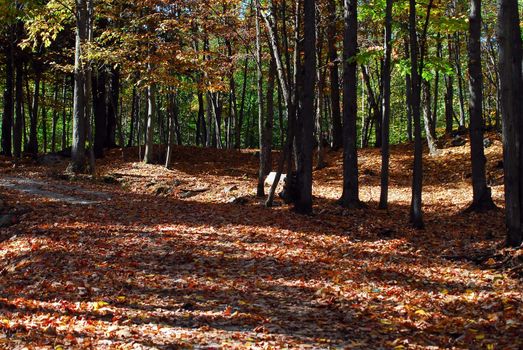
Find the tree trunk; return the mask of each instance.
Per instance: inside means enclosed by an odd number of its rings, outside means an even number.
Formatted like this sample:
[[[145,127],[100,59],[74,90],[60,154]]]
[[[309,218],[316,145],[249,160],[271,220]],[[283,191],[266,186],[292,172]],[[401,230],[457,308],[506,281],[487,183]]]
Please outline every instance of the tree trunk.
[[[430,92],[431,92],[430,82],[424,79],[422,83],[423,84],[423,88],[424,102],[423,107],[424,111],[423,113],[425,133],[430,155],[435,157],[438,153],[435,135],[433,134],[432,123],[431,102],[432,104],[431,96]]]
[[[340,101],[339,75],[338,68],[338,56],[336,48],[336,4],[335,0],[329,0],[327,4],[327,9],[329,13],[329,22],[327,30],[328,32],[328,49],[329,61],[330,83],[330,99],[332,119],[332,149],[337,150],[343,146],[343,132],[341,120]]]
[[[112,148],[116,146],[116,132],[118,113],[119,90],[120,78],[120,73],[119,69],[111,69],[110,93],[108,101],[107,109],[106,134],[105,147]]]
[[[391,36],[392,26],[392,8],[393,0],[386,0],[385,20],[384,49],[385,53],[382,78],[383,87],[382,98],[383,109],[382,122],[382,137],[381,154],[382,158],[381,167],[381,187],[379,207],[381,209],[387,209],[388,205],[389,164],[390,158],[390,151],[389,147],[390,139],[390,110],[391,78],[391,55],[392,49],[391,44],[392,34]]]
[[[486,159],[484,154],[483,141],[483,136],[484,122],[482,114],[483,93],[482,78],[481,49],[481,0],[471,0],[470,4],[469,27],[468,59],[470,99],[469,104],[470,126],[469,130],[470,136],[472,175],[473,200],[471,205],[467,210],[479,212],[485,211],[496,208],[492,200],[490,188],[487,186],[485,169]]]
[[[519,246],[523,240],[522,224],[523,214],[523,183],[523,150],[521,146],[523,131],[523,102],[521,98],[523,94],[522,59],[522,49],[518,2],[517,0],[499,0],[498,27],[500,82],[503,123],[504,164],[505,200],[505,211],[507,231],[506,243],[510,246]]]
[[[11,134],[13,126],[14,108],[14,50],[12,42],[14,41],[12,33],[8,37],[9,43],[5,48],[6,64],[5,72],[6,77],[5,88],[3,98],[2,135],[2,154],[6,156],[12,156],[12,138]]]
[[[460,43],[459,31],[456,35],[456,44],[454,52],[455,56],[455,61],[458,83],[459,104],[460,106],[460,119],[459,121],[461,129],[465,127],[465,106],[464,99],[465,101],[463,83],[463,78],[461,66]]]
[[[156,117],[156,87],[154,83],[151,83],[148,87],[147,99],[148,103],[147,117],[146,134],[146,139],[144,157],[143,162],[150,165],[153,161],[154,134],[155,125],[154,121]]]
[[[166,155],[165,167],[169,169],[172,161],[172,156],[174,145],[175,130],[175,126],[176,112],[177,114],[175,103],[176,105],[176,98],[174,93],[170,93],[168,96],[168,116],[169,114],[168,123],[169,123],[168,128],[169,129],[168,136],[168,145]]]
[[[17,58],[14,63],[16,76],[15,81],[15,117],[13,127],[13,155],[16,160],[22,156],[22,148],[23,126],[24,121],[23,108],[23,73],[24,57],[19,48],[15,46],[15,51],[14,53]],[[18,20],[16,27],[16,40],[15,45],[22,39],[24,30],[22,21]]]
[[[107,73],[102,67],[98,67],[97,73],[93,77],[93,91],[94,123],[95,123],[94,130],[94,153],[96,158],[100,158],[104,156],[104,149],[106,145],[107,135],[107,106],[106,102],[107,98],[106,93],[106,79]]]
[[[34,156],[38,155],[38,114],[39,108],[40,86],[41,74],[42,74],[40,65],[38,63],[34,63],[34,69],[35,73],[34,88],[32,107],[30,111],[30,127],[29,140],[27,149],[28,153]]]
[[[82,47],[87,39],[87,28],[89,21],[88,17],[87,0],[76,0],[76,28],[75,51],[74,82],[73,127],[73,136],[71,156],[71,162],[69,168],[73,173],[79,173],[84,171],[85,167],[86,126],[86,112],[85,114],[87,100],[85,92],[85,68],[82,56]]]
[[[257,191],[257,197],[265,197],[264,188],[264,183],[266,171],[265,167],[267,154],[266,153],[267,148],[265,144],[266,139],[265,136],[264,107],[263,88],[262,52],[261,41],[260,18],[259,7],[256,5],[256,56],[257,78],[257,93],[258,115],[259,146],[260,153],[259,160]]]
[[[422,207],[422,148],[421,131],[420,108],[420,98],[421,92],[418,65],[418,43],[416,25],[417,21],[416,16],[416,0],[409,0],[409,31],[410,41],[411,69],[410,73],[412,86],[411,92],[412,114],[414,125],[414,162],[413,171],[412,194],[410,212],[410,220],[415,228],[423,228]]]
[[[356,73],[357,67],[356,56],[358,51],[357,38],[357,0],[344,0],[344,27],[343,50],[343,61],[344,65],[343,74],[343,139],[344,143],[343,162],[343,192],[340,201],[341,205],[347,208],[354,208],[361,207],[361,203],[359,199],[358,173],[357,144],[356,146],[357,130],[357,78]]]
[[[54,104],[52,118],[51,144],[51,151],[52,153],[56,152],[56,132],[58,120],[58,110],[57,106],[58,106],[59,84],[59,82],[60,81],[56,80],[54,88],[53,99]]]
[[[446,124],[445,130],[447,134],[451,133],[453,129],[453,121],[454,115],[453,104],[454,94],[453,75],[446,75],[446,82],[445,105],[445,126]],[[449,36],[448,43],[448,47],[449,59],[452,59],[453,54],[452,49],[452,44]]]
[[[47,118],[46,97],[45,81],[43,81],[42,84],[42,103],[41,101],[42,108],[41,106],[42,114],[42,133],[43,141],[42,148],[44,155],[47,151],[48,140],[47,135]]]
[[[129,137],[127,144],[127,147],[131,147],[133,144],[135,129],[135,124],[137,119],[138,103],[138,96],[136,86],[133,86],[131,102],[131,113]]]

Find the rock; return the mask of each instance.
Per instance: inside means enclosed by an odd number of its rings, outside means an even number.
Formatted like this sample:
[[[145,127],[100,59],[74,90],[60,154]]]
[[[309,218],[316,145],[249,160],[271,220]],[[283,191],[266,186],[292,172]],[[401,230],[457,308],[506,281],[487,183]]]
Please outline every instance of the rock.
[[[5,228],[13,225],[18,223],[19,222],[17,217],[14,215],[10,214],[6,214],[4,215],[0,215],[0,228]]]
[[[155,195],[158,196],[163,195],[167,195],[171,193],[172,191],[173,190],[169,187],[167,186],[157,186],[155,190]]]
[[[228,200],[227,203],[232,204],[238,204],[243,205],[247,203],[248,203],[248,198],[244,196],[240,196],[242,197],[233,197]]]
[[[238,186],[236,185],[230,185],[232,186],[227,186],[224,190],[225,193],[230,193],[230,192],[238,190]]]
[[[453,147],[457,147],[465,145],[467,141],[463,138],[459,136],[456,136],[451,142],[451,146]]]
[[[270,172],[268,176],[266,177],[265,182],[265,186],[272,186],[273,182],[274,183],[276,176],[277,173],[275,172]],[[284,183],[286,178],[286,174],[281,174],[280,179],[278,185],[280,185]]]
[[[488,147],[492,146],[493,142],[488,138],[484,138],[483,142],[484,148],[490,148]]]
[[[115,176],[111,175],[105,175],[104,177],[103,175],[102,181],[107,184],[117,184],[119,181]]]

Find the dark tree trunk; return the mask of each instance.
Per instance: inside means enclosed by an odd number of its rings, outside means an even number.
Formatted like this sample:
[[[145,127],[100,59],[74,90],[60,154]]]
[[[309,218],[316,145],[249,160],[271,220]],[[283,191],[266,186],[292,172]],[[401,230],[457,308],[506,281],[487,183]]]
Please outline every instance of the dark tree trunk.
[[[521,146],[523,131],[523,101],[521,97],[523,93],[522,60],[522,47],[518,0],[499,0],[498,27],[500,83],[503,122],[504,166],[505,198],[505,209],[507,232],[506,244],[510,246],[518,246],[522,243],[523,237],[522,227],[523,211],[523,150]]]
[[[308,214],[312,213],[312,180],[314,132],[314,117],[315,113],[314,106],[315,82],[316,78],[316,15],[315,0],[304,0],[304,46],[303,83],[300,94],[301,100],[300,126],[301,128],[299,136],[300,138],[299,146],[300,150],[297,171],[297,182],[299,194],[297,199],[294,204],[294,209],[299,213]]]
[[[339,74],[338,69],[338,55],[336,47],[336,4],[335,0],[329,0],[327,4],[329,13],[328,38],[328,46],[330,81],[330,100],[332,119],[332,149],[337,150],[343,146],[343,132],[341,119],[340,102]]]
[[[87,97],[85,91],[85,68],[82,56],[82,47],[88,37],[88,33],[87,29],[89,21],[88,15],[87,4],[87,0],[76,0],[76,29],[75,52],[74,83],[73,126],[72,157],[71,158],[70,170],[75,173],[83,172],[85,168],[86,125],[86,109]]]
[[[35,71],[34,90],[32,105],[30,112],[30,125],[29,140],[27,150],[28,153],[34,156],[38,155],[38,120],[39,102],[40,92],[41,68],[39,64],[35,63],[33,66]]]
[[[240,150],[241,146],[241,128],[243,123],[245,107],[245,102],[247,82],[248,72],[248,61],[246,57],[244,65],[242,90],[241,95],[240,110],[237,122],[235,126],[235,148]]]
[[[67,104],[68,106],[67,99],[67,76],[64,76],[63,82],[63,86],[62,107],[62,127],[61,144],[61,148],[63,151],[66,147],[67,143],[67,129],[66,116]]]
[[[92,86],[94,115],[94,153],[96,158],[100,158],[104,156],[104,149],[106,145],[107,135],[107,117],[106,74],[106,70],[100,67],[95,75],[93,75],[93,82]]]
[[[154,134],[155,125],[154,121],[156,117],[156,85],[152,84],[148,86],[147,101],[148,105],[147,114],[146,137],[145,151],[144,154],[143,162],[150,165],[153,161]]]
[[[47,153],[47,144],[48,146],[47,138],[48,140],[47,133],[47,118],[46,97],[46,93],[45,82],[46,81],[42,82],[42,94],[41,98],[42,98],[41,104],[42,116],[42,132],[43,142],[42,147],[43,153]]]
[[[267,83],[267,87],[266,102],[267,106],[264,130],[264,137],[265,139],[264,144],[266,148],[265,153],[266,153],[264,169],[266,176],[270,173],[272,166],[272,157],[273,139],[274,115],[274,92],[276,73],[276,64],[274,59],[272,58],[269,64],[269,69]]]
[[[473,199],[472,204],[468,209],[472,211],[480,212],[496,208],[492,200],[490,188],[487,186],[485,169],[486,159],[484,154],[483,141],[483,135],[484,123],[482,113],[483,92],[482,79],[481,48],[481,0],[471,0],[470,4],[469,27],[468,60],[470,101],[469,104],[470,126],[469,130],[470,134]]]
[[[360,207],[361,203],[359,199],[358,172],[357,145],[356,146],[357,132],[357,78],[356,74],[357,68],[356,56],[358,51],[357,38],[357,0],[344,0],[344,27],[343,52],[343,60],[344,64],[343,75],[343,137],[344,144],[343,161],[343,192],[340,201],[341,205],[348,208]]]
[[[22,151],[23,129],[24,125],[23,102],[23,67],[25,59],[20,49],[16,47],[16,44],[22,39],[24,30],[23,22],[19,20],[16,25],[16,28],[15,54],[17,58],[14,63],[16,76],[15,81],[15,117],[13,127],[13,154],[14,158],[20,158],[22,155]]]
[[[424,79],[422,83],[423,85],[423,94],[424,98],[423,109],[424,109],[423,113],[425,133],[430,155],[435,157],[438,153],[436,142],[436,138],[433,133],[432,122],[431,101],[431,91],[430,82]]]
[[[382,120],[382,137],[381,154],[382,158],[381,167],[381,187],[379,207],[381,209],[387,209],[388,205],[389,164],[390,156],[390,151],[389,147],[390,137],[389,133],[390,125],[390,110],[391,78],[391,55],[392,49],[391,45],[392,17],[392,8],[393,0],[387,0],[386,3],[384,37],[384,49],[385,53],[382,78],[383,89],[382,96],[383,111]]]
[[[107,106],[107,112],[106,137],[105,146],[108,148],[112,148],[116,146],[116,132],[118,113],[119,91],[120,77],[120,73],[119,69],[111,69],[111,76],[109,102]]]
[[[406,105],[407,129],[406,127],[407,133],[408,142],[412,142],[413,138],[412,121],[412,86],[411,77],[408,73],[405,78],[405,84],[406,84],[405,88],[406,92],[405,97]],[[405,38],[405,57],[410,60],[410,54],[409,41]]]
[[[13,43],[14,39],[11,33],[8,37],[9,43],[6,47],[5,53],[6,59],[6,65],[5,69],[6,79],[5,88],[3,98],[2,135],[2,154],[8,156],[12,156],[12,138],[11,134],[13,126],[14,110],[14,57],[14,52]]]
[[[165,167],[169,169],[172,161],[172,156],[174,145],[174,141],[176,125],[175,119],[176,121],[177,115],[176,117],[177,112],[176,101],[176,97],[174,93],[170,93],[168,96],[168,116],[169,114],[168,123],[168,129],[169,129],[166,156]]]
[[[131,104],[131,114],[130,125],[129,138],[127,143],[127,147],[131,147],[133,144],[135,129],[135,124],[138,118],[137,114],[138,108],[138,100],[139,98],[137,92],[136,86],[133,86]]]
[[[256,5],[256,56],[257,78],[257,88],[258,120],[259,142],[259,148],[260,152],[259,161],[257,191],[257,197],[265,197],[264,188],[264,182],[266,174],[266,169],[265,169],[267,153],[266,155],[267,148],[265,144],[266,139],[265,136],[265,124],[263,88],[262,52],[261,39],[260,18],[259,7]]]
[[[51,151],[52,153],[56,152],[56,132],[58,120],[58,106],[59,86],[59,82],[60,81],[56,80],[54,88],[53,98],[54,104],[52,118],[51,144]]]
[[[200,90],[197,95],[198,99],[198,111],[197,134],[197,142],[196,140],[197,145],[199,145],[206,146],[207,134],[207,130],[205,120],[205,107],[203,94]]]
[[[459,106],[460,104],[460,118],[459,123],[461,128],[465,128],[465,118],[466,120],[465,111],[465,101],[463,83],[463,78],[461,66],[460,42],[459,31],[455,37],[456,41],[456,45],[454,49],[456,70],[458,82]]]
[[[423,228],[422,207],[422,152],[420,102],[421,88],[418,68],[418,43],[416,26],[417,22],[416,15],[416,0],[409,0],[409,31],[410,41],[411,69],[410,73],[411,77],[412,88],[411,92],[412,114],[414,125],[414,162],[413,171],[412,194],[410,212],[410,220],[415,228]]]
[[[445,129],[446,133],[450,134],[452,132],[453,128],[454,108],[453,110],[454,88],[454,79],[452,75],[447,75],[445,80],[446,80],[445,104]],[[452,59],[453,54],[452,49],[452,43],[449,36],[448,47],[449,59]]]

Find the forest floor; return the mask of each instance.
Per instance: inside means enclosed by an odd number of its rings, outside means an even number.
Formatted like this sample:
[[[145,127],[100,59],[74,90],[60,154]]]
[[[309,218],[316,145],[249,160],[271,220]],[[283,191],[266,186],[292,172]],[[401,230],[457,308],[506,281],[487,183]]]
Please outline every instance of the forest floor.
[[[522,250],[503,249],[504,222],[502,209],[484,214],[463,214],[471,199],[469,146],[445,148],[439,157],[425,157],[424,196],[425,230],[413,230],[408,223],[412,159],[411,144],[392,147],[390,210],[378,210],[380,150],[368,149],[359,151],[361,198],[369,207],[359,210],[344,210],[335,203],[341,192],[341,152],[327,152],[328,167],[314,172],[314,216],[298,216],[285,205],[267,209],[254,197],[258,159],[253,151],[226,151],[181,147],[175,150],[173,170],[138,162],[138,149],[112,150],[98,164],[96,177],[64,178],[67,161],[42,166],[28,159],[14,167],[8,159],[0,158],[0,194],[20,222],[0,231],[0,348],[166,348],[211,348],[268,349],[282,348],[433,349],[523,349],[523,289],[521,279]],[[503,184],[500,140],[491,134],[493,145],[486,149],[488,178],[496,205],[503,207]]]

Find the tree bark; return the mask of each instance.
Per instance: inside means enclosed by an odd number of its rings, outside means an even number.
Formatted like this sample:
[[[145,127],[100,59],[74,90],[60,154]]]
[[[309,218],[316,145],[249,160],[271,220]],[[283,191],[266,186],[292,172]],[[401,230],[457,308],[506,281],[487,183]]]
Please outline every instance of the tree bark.
[[[357,148],[356,142],[357,136],[357,78],[356,74],[357,68],[356,56],[358,51],[357,34],[357,0],[344,0],[344,27],[343,50],[343,138],[344,145],[343,160],[343,191],[340,203],[343,207],[350,208],[362,207],[359,198],[358,169]]]
[[[156,117],[156,87],[154,83],[151,83],[148,87],[147,99],[148,105],[147,115],[146,136],[146,140],[144,156],[143,162],[150,165],[153,161],[154,134],[155,125],[154,121]]]
[[[341,119],[340,102],[339,74],[338,55],[336,47],[336,25],[337,21],[336,14],[336,4],[335,0],[329,0],[327,4],[327,9],[329,13],[329,22],[327,30],[328,40],[329,69],[330,77],[330,100],[332,119],[332,149],[337,150],[343,146],[343,132]]]
[[[14,38],[12,34],[8,34],[8,38],[9,42],[5,49],[6,62],[5,67],[5,71],[6,79],[3,97],[4,98],[3,103],[2,130],[2,154],[6,156],[12,156],[12,133],[14,113],[14,85],[15,81],[14,74],[14,51],[13,44]],[[12,28],[10,28],[10,32],[12,33]]]
[[[481,15],[481,0],[470,0],[469,28],[468,56],[469,85],[470,97],[469,104],[470,126],[469,130],[470,136],[472,176],[473,200],[471,206],[467,209],[470,211],[482,212],[496,208],[491,196],[491,189],[487,186],[485,169],[486,159],[484,154],[483,141],[483,136],[484,122],[482,112],[483,95],[481,53],[481,26],[482,22]]]
[[[523,94],[522,59],[522,48],[518,0],[499,0],[498,25],[499,59],[500,82],[503,123],[503,137],[505,201],[505,212],[507,231],[506,244],[510,246],[519,246],[523,240],[522,223],[523,211],[523,150],[521,146],[523,131],[523,102],[521,98]]]
[[[410,221],[415,228],[424,228],[422,214],[422,148],[421,131],[420,108],[420,97],[421,93],[418,62],[418,43],[416,25],[417,21],[416,16],[416,0],[409,0],[409,31],[410,43],[411,69],[410,73],[412,86],[411,93],[411,107],[414,126],[414,160],[413,171],[412,194],[410,210]]]
[[[71,162],[69,168],[73,173],[79,173],[84,171],[85,167],[86,126],[86,108],[87,98],[85,92],[85,68],[82,56],[82,47],[87,39],[87,27],[89,22],[87,4],[87,0],[76,0],[76,28],[75,51],[74,80],[73,124],[73,135],[71,157]]]
[[[387,209],[388,205],[389,164],[390,160],[390,151],[389,147],[390,139],[390,110],[391,78],[391,55],[392,49],[391,44],[392,34],[391,36],[392,26],[392,8],[393,0],[386,0],[384,39],[384,49],[385,53],[382,78],[383,88],[382,105],[383,103],[382,126],[382,137],[381,154],[382,158],[381,167],[381,179],[380,196],[379,209]]]

